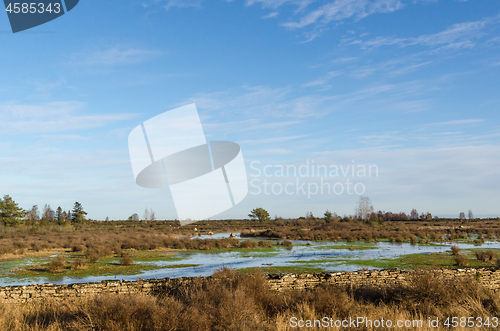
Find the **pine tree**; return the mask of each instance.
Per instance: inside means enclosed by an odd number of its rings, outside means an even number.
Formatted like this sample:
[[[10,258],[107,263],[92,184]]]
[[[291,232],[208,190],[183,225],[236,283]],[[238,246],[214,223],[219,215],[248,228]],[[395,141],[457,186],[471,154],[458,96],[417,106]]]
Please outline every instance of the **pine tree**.
[[[20,223],[20,219],[24,217],[26,213],[23,209],[19,207],[17,203],[8,195],[4,195],[3,199],[0,199],[0,219],[4,225],[16,225]]]
[[[63,220],[63,211],[61,207],[59,206],[56,210],[56,219],[59,221]]]
[[[75,202],[73,208],[71,215],[71,218],[72,222],[76,223],[80,223],[85,221],[86,219],[85,217],[87,214],[83,209],[82,205],[78,202]]]

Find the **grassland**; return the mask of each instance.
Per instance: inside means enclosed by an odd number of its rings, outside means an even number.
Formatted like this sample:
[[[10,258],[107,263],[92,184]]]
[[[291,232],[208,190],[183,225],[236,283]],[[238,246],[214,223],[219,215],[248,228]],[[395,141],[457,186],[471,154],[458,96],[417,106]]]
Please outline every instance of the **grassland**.
[[[48,300],[21,305],[0,303],[0,330],[24,330],[42,331],[74,330],[100,330],[105,331],[140,330],[146,331],[171,330],[185,331],[200,330],[277,331],[298,330],[292,327],[291,318],[314,321],[326,317],[340,321],[354,317],[361,316],[373,321],[422,320],[422,327],[409,327],[404,330],[450,330],[442,324],[449,317],[466,318],[470,316],[488,318],[489,326],[475,327],[470,329],[496,330],[493,321],[500,313],[500,296],[482,287],[474,278],[450,280],[440,278],[439,273],[427,272],[418,272],[404,285],[377,287],[363,286],[344,288],[326,284],[310,290],[291,290],[279,292],[270,289],[261,271],[255,270],[248,275],[225,269],[217,272],[210,278],[198,278],[176,290],[152,295],[130,295],[126,297],[115,295],[107,295],[55,301]],[[311,327],[306,330],[378,330],[382,328],[359,326],[338,327],[329,328]],[[440,320],[438,327],[429,327],[427,323],[429,318]]]
[[[409,243],[427,246],[442,244],[446,241],[475,244],[479,244],[487,240],[496,240],[500,234],[500,222],[496,220],[470,221],[435,220],[431,222],[400,222],[364,223],[354,220],[350,222],[327,222],[321,219],[300,219],[296,220],[275,220],[267,222],[236,220],[201,222],[182,227],[177,222],[134,222],[130,221],[69,223],[58,225],[49,222],[27,223],[14,227],[0,227],[0,257],[3,261],[0,273],[11,278],[45,277],[50,278],[138,274],[153,269],[192,266],[186,259],[190,254],[219,253],[233,252],[249,258],[272,257],[284,248],[292,249],[293,245],[288,239],[300,239],[296,246],[312,244],[319,251],[346,250],[351,251],[377,249],[376,242]],[[462,255],[464,262],[458,263],[456,257],[449,254],[420,254],[404,255],[391,259],[365,260],[353,257],[338,257],[334,259],[289,262],[286,266],[265,265],[264,270],[270,272],[314,272],[326,270],[328,266],[339,266],[385,268],[416,268],[437,267],[448,268],[497,266],[496,258],[485,261],[477,260],[471,244],[471,250],[464,250]],[[249,239],[222,238],[213,240],[209,235],[202,239],[198,235],[217,231],[234,232],[243,232]],[[54,267],[53,256],[60,256],[64,260],[62,266]],[[326,240],[338,243],[324,245]],[[169,262],[160,266],[154,262]],[[322,241],[321,245],[316,245],[315,240]],[[17,261],[20,267],[14,267]]]

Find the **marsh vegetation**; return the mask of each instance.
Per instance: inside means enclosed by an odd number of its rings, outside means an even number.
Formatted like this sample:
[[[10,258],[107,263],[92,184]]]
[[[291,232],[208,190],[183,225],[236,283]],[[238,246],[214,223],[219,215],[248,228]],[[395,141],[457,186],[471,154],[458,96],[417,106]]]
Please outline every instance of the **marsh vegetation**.
[[[262,272],[256,269],[250,274],[242,274],[230,269],[218,270],[211,278],[198,278],[178,288],[153,295],[130,295],[126,300],[115,295],[107,295],[60,301],[47,301],[22,305],[0,304],[0,329],[5,330],[126,330],[239,330],[292,330],[290,322],[291,317],[307,320],[318,320],[324,317],[340,320],[356,316],[363,316],[373,320],[420,320],[427,321],[428,317],[438,318],[442,321],[451,316],[480,316],[484,319],[500,314],[500,297],[480,285],[474,278],[454,280],[443,279],[437,272],[416,272],[406,285],[378,287],[362,286],[345,288],[332,285],[323,285],[310,290],[289,290],[278,292],[270,289]],[[437,328],[422,327],[418,330],[447,330],[442,324]],[[372,328],[347,328],[342,330],[371,330]],[[497,328],[482,326],[482,330],[492,330]],[[326,329],[316,327],[308,330]]]

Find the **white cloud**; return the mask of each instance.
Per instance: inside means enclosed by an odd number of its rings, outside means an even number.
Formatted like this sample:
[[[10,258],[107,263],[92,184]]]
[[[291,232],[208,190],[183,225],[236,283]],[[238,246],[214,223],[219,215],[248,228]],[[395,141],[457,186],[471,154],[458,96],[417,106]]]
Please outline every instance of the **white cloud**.
[[[310,4],[315,2],[315,0],[247,0],[246,3],[249,6],[256,4],[261,4],[262,8],[269,8],[276,9],[281,6],[286,5],[294,5],[298,7],[297,11],[299,11],[305,8]]]
[[[279,14],[279,12],[271,12],[270,14],[263,16],[264,19],[269,18],[276,18]]]
[[[332,71],[328,73],[325,76],[313,81],[308,82],[303,84],[304,87],[309,87],[323,85],[327,83],[331,78],[338,76],[342,74],[342,72],[336,71]]]
[[[124,120],[134,117],[136,114],[78,114],[86,105],[80,102],[51,102],[47,103],[30,105],[25,104],[9,103],[0,104],[0,116],[2,119],[0,126],[2,133],[25,133],[29,134],[55,132],[75,131],[93,128],[102,126],[112,122]]]
[[[353,17],[358,20],[375,13],[387,13],[395,11],[402,7],[401,0],[377,0],[373,1],[365,0],[335,0],[335,1],[324,5],[318,9],[311,12],[304,16],[297,22],[290,22],[283,24],[286,27],[292,29],[303,28],[312,24],[317,23],[325,24],[333,21],[337,21]]]
[[[103,49],[75,54],[72,58],[71,63],[78,65],[90,67],[93,66],[111,66],[133,64],[139,63],[152,58],[163,54],[163,52],[148,49],[122,46],[115,46]]]
[[[252,151],[247,154],[252,155],[278,155],[291,154],[292,152],[292,150],[285,149],[281,148],[271,148],[269,149],[261,149]]]
[[[424,127],[444,126],[459,125],[465,125],[479,123],[484,122],[484,119],[467,119],[463,120],[456,120],[443,122],[431,123],[424,125]]]
[[[200,8],[203,1],[204,0],[168,0],[166,5],[164,6],[166,10],[168,10],[175,7],[180,8],[187,8],[189,7]]]
[[[299,135],[297,136],[276,137],[271,138],[259,139],[247,140],[241,141],[238,143],[245,144],[265,144],[274,143],[287,142],[287,141],[299,139],[307,137],[307,135]]]
[[[297,96],[292,95],[294,91],[291,87],[277,88],[272,88],[261,86],[245,87],[241,89],[228,90],[220,92],[200,94],[189,99],[180,105],[187,103],[196,103],[200,109],[211,110],[217,110],[219,118],[226,114],[232,116],[238,115],[239,116],[264,119],[268,120],[272,118],[302,119],[308,117],[319,117],[325,114],[321,106],[330,97],[317,95]]]
[[[359,44],[363,48],[368,48],[395,45],[403,47],[419,45],[424,46],[445,46],[448,48],[465,48],[474,46],[473,40],[481,37],[485,35],[484,30],[485,27],[492,24],[498,24],[500,20],[498,16],[493,18],[486,18],[478,21],[454,24],[443,31],[433,34],[424,35],[417,37],[405,38],[401,37],[397,38],[393,37],[379,37],[366,41],[357,40],[351,41],[347,44]]]

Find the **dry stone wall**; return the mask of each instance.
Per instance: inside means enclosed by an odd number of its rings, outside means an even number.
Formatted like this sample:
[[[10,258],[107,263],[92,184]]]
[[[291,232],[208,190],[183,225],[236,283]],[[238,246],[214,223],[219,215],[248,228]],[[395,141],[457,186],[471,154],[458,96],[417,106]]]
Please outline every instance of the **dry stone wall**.
[[[391,269],[389,270],[376,270],[352,272],[327,273],[315,274],[297,274],[269,275],[269,283],[271,288],[278,290],[291,289],[305,289],[315,287],[322,283],[332,284],[340,286],[358,286],[362,285],[383,286],[407,283],[414,271]],[[434,270],[447,279],[456,279],[462,277],[471,277],[476,279],[485,287],[495,291],[500,290],[500,270],[486,269],[460,269],[456,270]]]
[[[44,284],[40,285],[14,286],[0,287],[0,302],[8,302],[12,303],[25,302],[42,299],[55,298],[73,298],[103,294],[136,294],[141,293],[148,294],[163,293],[174,290],[196,279],[194,278],[184,278],[170,279],[164,279],[144,280],[135,282],[127,281],[103,281],[99,283],[86,283],[63,285]],[[411,276],[412,271],[392,270],[373,270],[369,271],[310,274],[291,274],[267,275],[270,288],[280,291],[288,289],[309,289],[324,283],[340,286],[356,286],[363,285],[382,286],[401,283],[406,283]],[[461,269],[457,270],[438,270],[445,278],[452,279],[463,277],[472,277],[476,279],[485,287],[495,291],[500,291],[500,270],[486,269]]]

